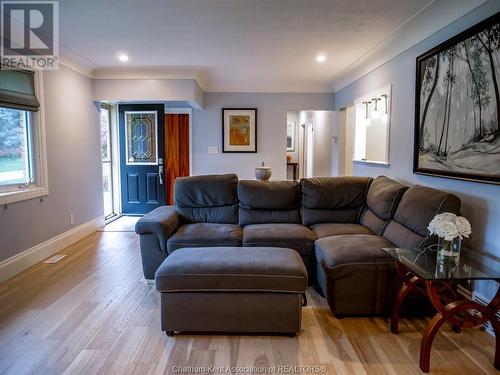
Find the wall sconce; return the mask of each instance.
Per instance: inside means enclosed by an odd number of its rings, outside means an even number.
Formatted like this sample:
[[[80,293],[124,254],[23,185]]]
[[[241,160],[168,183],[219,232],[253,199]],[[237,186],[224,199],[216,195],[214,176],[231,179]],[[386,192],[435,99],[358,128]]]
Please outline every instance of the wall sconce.
[[[366,101],[362,103],[365,105],[365,115],[364,122],[365,126],[369,126],[371,122],[371,120],[368,115],[368,107],[371,102],[372,101]]]
[[[381,116],[381,112],[378,106],[378,101],[382,100],[381,98],[377,97],[375,98],[372,99],[372,100],[374,103],[374,109],[371,113],[371,117],[374,119],[379,119]]]
[[[388,121],[388,95],[386,94],[381,95],[381,96],[384,100],[384,112],[381,117],[381,120],[385,123],[389,122]]]

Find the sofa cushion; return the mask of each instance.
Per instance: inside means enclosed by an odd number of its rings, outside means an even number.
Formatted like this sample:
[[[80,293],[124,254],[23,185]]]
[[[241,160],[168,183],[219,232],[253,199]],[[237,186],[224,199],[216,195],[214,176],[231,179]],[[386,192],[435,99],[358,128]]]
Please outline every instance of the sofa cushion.
[[[316,241],[316,255],[318,262],[318,282],[327,299],[329,306],[336,315],[366,315],[379,314],[386,315],[390,312],[395,297],[401,284],[393,259],[381,250],[382,247],[392,247],[392,243],[377,235],[340,235],[333,237],[326,237]]]
[[[360,235],[342,235],[331,237],[326,237],[316,241],[316,257],[319,263],[324,269],[329,270],[340,266],[357,264],[376,263],[394,263],[393,259],[382,250],[383,247],[395,247],[392,243],[386,239],[380,236],[359,234]]]
[[[227,247],[208,247],[206,248],[192,248],[180,249],[168,257],[156,272],[156,288],[161,292],[200,291],[237,291],[282,292],[303,293],[307,285],[307,274],[304,264],[297,252],[292,250],[268,247],[257,248]]]
[[[290,248],[298,251],[303,256],[313,254],[315,237],[314,233],[306,227],[299,224],[274,224],[258,224],[248,225],[243,228],[243,246],[258,246],[277,247]]]
[[[229,224],[201,223],[196,223],[192,224],[186,224],[181,226],[176,233],[169,238],[167,244],[167,249],[169,253],[171,253],[180,248],[190,247],[221,246],[241,246],[243,233],[242,229],[239,225]]]
[[[301,206],[302,223],[305,225],[311,225],[319,223],[354,223],[358,222],[361,211],[365,205],[367,192],[372,179],[369,177],[323,177],[319,178],[310,178],[301,180],[302,201]]]
[[[367,196],[366,207],[361,216],[360,223],[370,228],[375,234],[381,234],[385,228],[389,220],[393,218],[399,203],[404,193],[409,188],[385,176],[378,176],[371,184]]]
[[[298,182],[294,181],[264,182],[257,181],[246,180],[238,182],[239,214],[239,223],[242,225],[268,223],[301,223],[299,208],[300,204],[300,195]]]
[[[363,225],[359,224],[335,223],[323,223],[312,225],[310,228],[314,233],[317,239],[330,236],[344,235],[355,234],[374,234],[374,232],[368,228]]]
[[[290,249],[276,248],[256,248],[221,247],[217,248],[190,248],[180,249],[168,257],[156,272],[156,288],[162,292],[197,291],[239,291],[280,292],[303,293],[307,285],[307,273],[304,265],[298,253]]]
[[[452,194],[446,192],[423,186],[416,185],[411,187],[405,192],[397,209],[394,218],[388,225],[383,234],[384,237],[395,244],[399,247],[417,247],[428,233],[427,226],[436,214],[448,212],[459,214],[460,210],[460,201],[458,197]]]
[[[238,201],[236,189],[238,180],[236,174],[228,174],[226,175],[212,175],[185,177],[176,178],[174,186],[174,204],[177,211],[181,217],[184,223],[215,223],[238,224]]]

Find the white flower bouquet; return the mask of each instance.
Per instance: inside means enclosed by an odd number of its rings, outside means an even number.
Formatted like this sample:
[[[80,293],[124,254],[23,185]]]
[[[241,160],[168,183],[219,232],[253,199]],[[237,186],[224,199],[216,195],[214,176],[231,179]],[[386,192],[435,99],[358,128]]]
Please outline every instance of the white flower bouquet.
[[[450,213],[443,213],[435,216],[429,224],[428,229],[430,233],[438,236],[438,252],[437,257],[439,261],[451,260],[457,264],[458,264],[460,255],[461,241],[464,238],[468,238],[471,233],[471,226],[469,222],[466,218]]]
[[[468,220],[462,216],[458,216],[452,213],[443,213],[435,216],[429,224],[428,229],[430,234],[434,234],[446,241],[451,241],[458,237],[462,240],[464,237],[468,239],[471,232],[471,226]]]

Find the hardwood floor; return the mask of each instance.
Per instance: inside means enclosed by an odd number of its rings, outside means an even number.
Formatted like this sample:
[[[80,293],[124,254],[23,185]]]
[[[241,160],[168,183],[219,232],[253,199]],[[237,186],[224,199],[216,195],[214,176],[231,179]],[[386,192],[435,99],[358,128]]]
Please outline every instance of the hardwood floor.
[[[135,225],[137,221],[141,218],[137,216],[122,216],[117,219],[111,222],[104,227],[101,231],[112,232],[135,232]]]
[[[325,366],[317,369],[329,374],[418,374],[418,355],[421,336],[427,321],[420,319],[405,319],[400,322],[400,335],[391,335],[388,322],[378,318],[346,318],[339,321],[333,317],[325,301],[312,290],[308,291],[309,306],[303,309],[303,332],[296,338],[272,336],[196,336],[180,335],[170,338],[160,331],[159,312],[159,296],[154,287],[143,279],[136,233],[124,232],[98,232],[62,251],[69,256],[54,265],[39,264],[0,285],[0,374],[159,374],[181,372],[176,366],[211,366],[234,367],[257,366],[249,369],[256,371],[256,367],[314,365]],[[467,329],[461,334],[453,333],[449,327],[443,327],[434,343],[431,360],[431,373],[448,374],[472,374],[497,373],[493,367],[494,339],[478,329]]]

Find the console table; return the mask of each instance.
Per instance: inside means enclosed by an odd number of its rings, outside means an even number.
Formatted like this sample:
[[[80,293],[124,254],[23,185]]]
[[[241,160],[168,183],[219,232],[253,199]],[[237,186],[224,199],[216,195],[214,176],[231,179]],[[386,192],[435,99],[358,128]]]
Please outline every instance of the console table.
[[[287,167],[291,166],[292,167],[293,175],[293,180],[298,180],[298,163],[296,162],[287,162]]]
[[[430,351],[435,336],[444,322],[451,322],[454,332],[460,332],[461,328],[474,327],[490,321],[494,330],[496,343],[495,348],[494,367],[500,371],[500,322],[496,315],[500,308],[500,287],[497,291],[495,296],[487,306],[485,306],[461,296],[456,290],[457,282],[467,280],[493,280],[500,283],[500,263],[494,259],[465,249],[461,251],[459,264],[437,261],[436,252],[428,249],[423,250],[394,248],[383,248],[382,250],[394,259],[399,274],[403,283],[393,307],[391,317],[391,330],[394,334],[398,334],[398,320],[401,307],[407,295],[411,292],[417,290],[426,294],[438,312],[429,323],[425,331],[421,342],[419,366],[423,372],[429,372],[430,366]],[[470,313],[474,310],[478,313]]]

